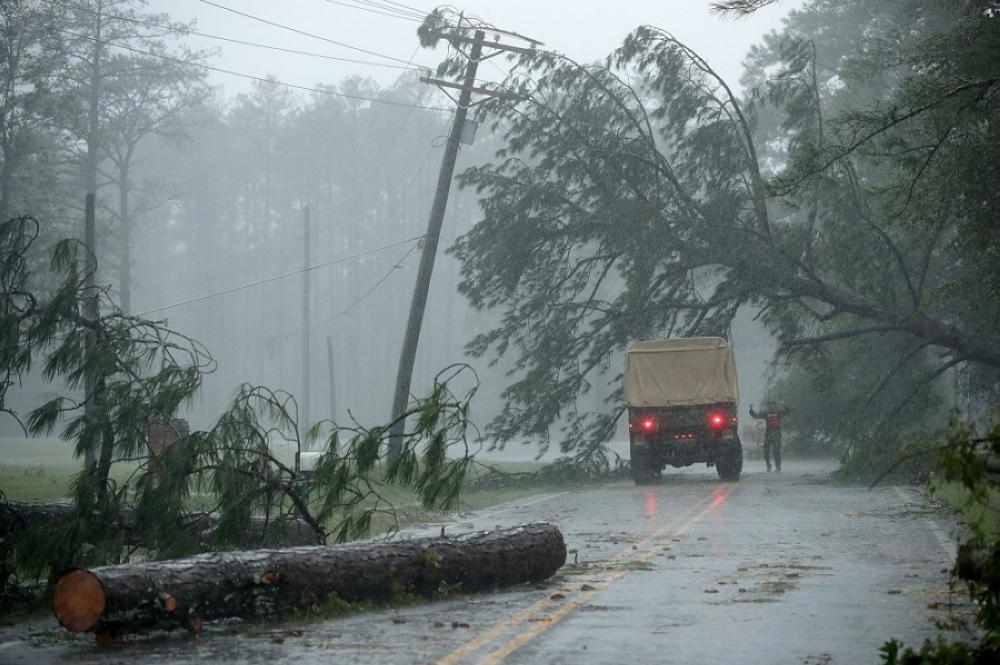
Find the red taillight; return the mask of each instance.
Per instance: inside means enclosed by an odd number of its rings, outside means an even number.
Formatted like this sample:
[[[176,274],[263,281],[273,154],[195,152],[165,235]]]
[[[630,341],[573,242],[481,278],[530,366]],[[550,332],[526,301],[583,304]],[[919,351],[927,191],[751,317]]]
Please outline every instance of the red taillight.
[[[726,423],[726,417],[724,413],[720,412],[714,412],[709,415],[708,421],[711,428],[717,429],[721,429]]]
[[[652,432],[656,430],[656,421],[652,418],[648,417],[642,419],[640,425],[642,430],[646,432]]]

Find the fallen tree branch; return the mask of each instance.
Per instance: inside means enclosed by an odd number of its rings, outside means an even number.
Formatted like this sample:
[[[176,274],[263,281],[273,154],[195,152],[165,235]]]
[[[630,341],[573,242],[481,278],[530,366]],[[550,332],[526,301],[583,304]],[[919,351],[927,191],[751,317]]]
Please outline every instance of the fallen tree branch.
[[[80,517],[74,504],[69,502],[30,502],[0,501],[0,542],[10,541],[19,534],[29,529],[57,529]],[[245,545],[259,544],[270,532],[276,532],[288,539],[289,543],[306,544],[318,544],[318,536],[312,526],[303,521],[278,518],[253,517],[250,521],[250,526],[242,540]],[[105,535],[116,533],[121,535],[123,542],[131,546],[143,546],[142,535],[134,510],[130,507],[122,507],[116,520],[102,524]],[[208,537],[218,524],[218,517],[215,513],[202,511],[191,511],[183,514],[183,522],[204,537]]]

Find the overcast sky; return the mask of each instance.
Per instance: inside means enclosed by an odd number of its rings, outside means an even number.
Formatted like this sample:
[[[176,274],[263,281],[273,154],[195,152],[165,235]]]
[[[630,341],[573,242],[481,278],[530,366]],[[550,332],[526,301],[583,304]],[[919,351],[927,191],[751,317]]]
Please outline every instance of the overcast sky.
[[[740,63],[748,48],[770,30],[780,26],[780,19],[801,0],[785,0],[744,20],[721,19],[709,12],[709,0],[458,0],[457,7],[496,26],[540,40],[548,48],[562,52],[579,61],[589,62],[603,58],[635,27],[645,23],[666,29],[703,55],[726,79],[735,84],[740,76]],[[220,5],[366,50],[433,67],[442,59],[442,53],[417,48],[416,23],[396,16],[381,15],[360,9],[358,0],[211,0]],[[283,82],[307,86],[338,81],[349,75],[368,75],[383,85],[390,85],[400,73],[398,69],[320,59],[225,43],[193,36],[188,39],[197,48],[222,48],[212,65],[257,76],[273,75]],[[175,20],[197,20],[198,31],[282,47],[389,64],[401,64],[259,22],[198,0],[149,0],[151,10],[169,12]],[[209,80],[234,94],[249,88],[248,80],[214,72]],[[441,3],[428,0],[406,0],[401,3],[425,13]],[[497,68],[482,67],[480,78],[502,78]]]

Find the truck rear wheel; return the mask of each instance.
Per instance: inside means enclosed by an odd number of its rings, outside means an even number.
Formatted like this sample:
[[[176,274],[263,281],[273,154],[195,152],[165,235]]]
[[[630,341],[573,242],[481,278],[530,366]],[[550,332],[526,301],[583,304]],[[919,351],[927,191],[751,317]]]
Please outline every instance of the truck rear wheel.
[[[649,484],[655,479],[656,471],[651,467],[648,452],[633,445],[630,448],[630,466],[631,476],[636,485]]]
[[[742,469],[743,457],[741,444],[738,439],[734,442],[721,444],[719,458],[716,463],[716,467],[720,480],[727,482],[735,482],[739,481]]]

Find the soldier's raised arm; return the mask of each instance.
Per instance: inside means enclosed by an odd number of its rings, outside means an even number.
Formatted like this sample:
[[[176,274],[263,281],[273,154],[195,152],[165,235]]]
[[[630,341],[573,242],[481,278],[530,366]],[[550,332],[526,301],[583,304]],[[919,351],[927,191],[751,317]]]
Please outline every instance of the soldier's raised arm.
[[[757,419],[763,419],[765,416],[765,414],[755,411],[753,406],[751,403],[749,406],[749,414],[752,418]]]

